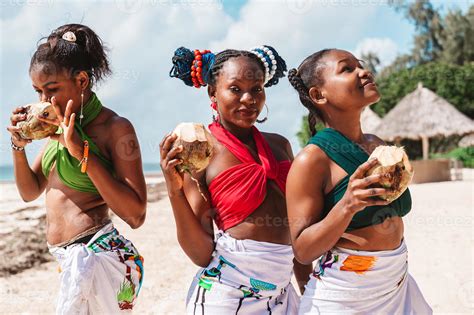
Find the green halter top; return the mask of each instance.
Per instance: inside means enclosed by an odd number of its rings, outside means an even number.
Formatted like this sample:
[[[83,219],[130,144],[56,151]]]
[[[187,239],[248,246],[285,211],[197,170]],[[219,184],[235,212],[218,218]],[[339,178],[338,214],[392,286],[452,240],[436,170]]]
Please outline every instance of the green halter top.
[[[367,161],[369,157],[367,153],[361,149],[358,145],[334,129],[327,128],[320,131],[309,140],[308,144],[313,144],[318,146],[325,152],[327,156],[348,173],[324,198],[323,218],[325,217],[334,206],[343,196],[346,190],[350,177],[360,165]],[[358,229],[382,223],[385,219],[396,216],[402,217],[408,213],[411,209],[411,196],[408,189],[397,199],[386,206],[370,206],[355,214],[348,227],[347,231]]]
[[[79,191],[98,194],[98,191],[86,173],[81,173],[81,168],[77,159],[71,156],[66,148],[60,142],[51,139],[45,150],[42,160],[42,171],[47,179],[54,163],[56,160],[56,168],[61,181],[67,186]],[[102,108],[102,104],[93,92],[88,102],[84,105],[83,114],[82,127],[79,123],[79,117],[76,118],[75,129],[79,134],[82,140],[88,140],[89,144],[89,150],[95,154],[109,171],[113,172],[113,166],[111,162],[104,158],[99,149],[87,134],[82,130],[86,126],[98,116]]]

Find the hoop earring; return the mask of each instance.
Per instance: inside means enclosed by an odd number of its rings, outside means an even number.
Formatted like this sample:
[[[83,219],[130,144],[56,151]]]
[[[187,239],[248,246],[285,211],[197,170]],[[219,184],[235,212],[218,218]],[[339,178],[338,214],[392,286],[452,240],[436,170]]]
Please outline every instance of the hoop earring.
[[[79,119],[80,120],[80,124],[82,127],[82,120],[84,116],[83,115],[84,96],[84,91],[82,91],[81,94],[81,107]]]
[[[265,104],[266,112],[266,116],[262,119],[261,120],[257,119],[256,122],[259,123],[265,123],[263,122],[267,121],[269,112],[269,108],[268,108],[267,104]]]

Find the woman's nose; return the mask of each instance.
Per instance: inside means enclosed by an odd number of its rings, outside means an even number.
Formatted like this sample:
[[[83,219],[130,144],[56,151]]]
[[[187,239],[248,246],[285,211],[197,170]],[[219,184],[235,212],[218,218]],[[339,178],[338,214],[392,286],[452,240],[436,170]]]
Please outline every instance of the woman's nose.
[[[368,77],[373,78],[373,75],[370,70],[366,69],[361,69],[359,72],[359,77],[364,78],[364,77]]]
[[[44,93],[41,93],[40,97],[40,101],[43,102],[49,102],[51,98],[52,97]]]
[[[240,102],[245,105],[248,105],[255,104],[255,99],[252,94],[247,92],[242,95]]]

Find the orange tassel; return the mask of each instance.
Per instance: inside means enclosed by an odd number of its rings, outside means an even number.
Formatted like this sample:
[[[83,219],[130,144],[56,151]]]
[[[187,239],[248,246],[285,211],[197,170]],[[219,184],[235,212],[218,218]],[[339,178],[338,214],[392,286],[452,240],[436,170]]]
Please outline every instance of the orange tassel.
[[[86,172],[87,168],[88,159],[89,153],[89,144],[87,140],[84,140],[84,147],[83,158],[81,161],[81,172],[84,173]]]

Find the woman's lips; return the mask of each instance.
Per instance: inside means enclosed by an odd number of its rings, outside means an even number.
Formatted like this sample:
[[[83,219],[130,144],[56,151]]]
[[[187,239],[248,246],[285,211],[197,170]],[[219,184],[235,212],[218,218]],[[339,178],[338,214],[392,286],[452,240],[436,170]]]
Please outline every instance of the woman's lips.
[[[238,110],[238,114],[239,113],[243,116],[247,117],[251,117],[257,114],[257,111],[255,110],[240,109],[242,110]]]
[[[366,82],[360,87],[364,89],[367,88],[374,88],[376,87],[376,83],[371,81],[370,82]]]

